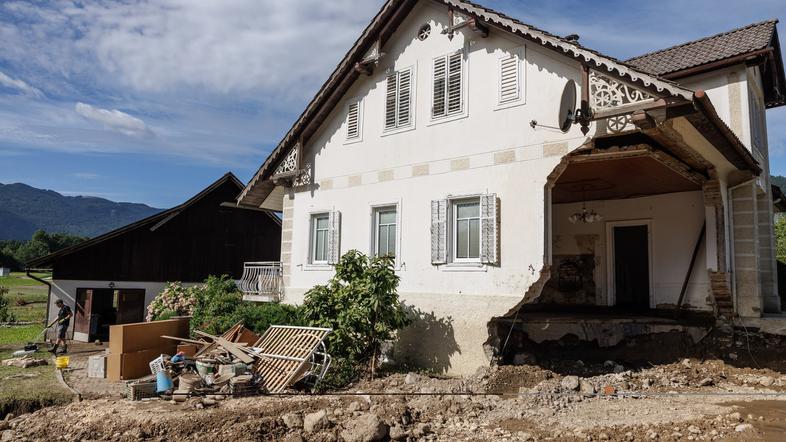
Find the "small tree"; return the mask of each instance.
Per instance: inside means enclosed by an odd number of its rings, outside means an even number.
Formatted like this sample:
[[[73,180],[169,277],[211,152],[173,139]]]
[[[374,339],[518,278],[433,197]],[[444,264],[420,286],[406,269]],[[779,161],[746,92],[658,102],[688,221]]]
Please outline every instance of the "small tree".
[[[15,317],[13,313],[9,311],[8,306],[8,300],[7,296],[9,292],[9,289],[3,286],[0,286],[0,322],[11,322],[15,321]]]
[[[395,273],[392,258],[388,257],[369,258],[356,250],[351,250],[342,256],[335,269],[335,276],[325,285],[317,285],[306,294],[302,310],[305,319],[315,326],[330,327],[333,331],[328,338],[331,354],[335,357],[344,359],[338,363],[347,366],[357,366],[371,361],[370,368],[373,376],[375,359],[383,342],[392,339],[396,332],[408,324],[409,320],[398,297],[397,290],[399,278]]]

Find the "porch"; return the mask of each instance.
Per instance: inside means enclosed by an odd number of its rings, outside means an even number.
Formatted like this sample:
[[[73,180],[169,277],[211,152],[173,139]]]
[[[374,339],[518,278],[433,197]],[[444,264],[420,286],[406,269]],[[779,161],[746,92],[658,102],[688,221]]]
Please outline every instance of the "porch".
[[[282,263],[278,261],[270,261],[266,262],[248,262],[244,263],[243,273],[240,280],[237,281],[237,286],[243,293],[243,300],[254,302],[280,302],[283,298],[283,292],[284,288]]]

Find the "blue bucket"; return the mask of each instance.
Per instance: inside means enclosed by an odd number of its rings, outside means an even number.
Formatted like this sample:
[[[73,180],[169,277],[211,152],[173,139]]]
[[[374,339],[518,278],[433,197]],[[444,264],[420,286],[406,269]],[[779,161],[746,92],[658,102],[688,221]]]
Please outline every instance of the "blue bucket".
[[[160,393],[173,389],[173,382],[169,374],[165,371],[160,371],[156,373],[157,388],[157,392]]]

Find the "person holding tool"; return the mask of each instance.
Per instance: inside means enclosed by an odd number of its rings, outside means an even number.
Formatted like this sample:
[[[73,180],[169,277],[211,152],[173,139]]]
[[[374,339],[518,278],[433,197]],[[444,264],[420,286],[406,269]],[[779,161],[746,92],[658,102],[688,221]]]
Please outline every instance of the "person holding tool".
[[[57,324],[57,340],[53,348],[48,351],[56,355],[58,348],[62,343],[63,347],[61,354],[67,353],[68,349],[66,339],[66,335],[70,322],[70,320],[73,315],[70,307],[66,306],[61,299],[56,299],[55,304],[59,309],[57,318],[46,327],[49,328],[56,324]]]

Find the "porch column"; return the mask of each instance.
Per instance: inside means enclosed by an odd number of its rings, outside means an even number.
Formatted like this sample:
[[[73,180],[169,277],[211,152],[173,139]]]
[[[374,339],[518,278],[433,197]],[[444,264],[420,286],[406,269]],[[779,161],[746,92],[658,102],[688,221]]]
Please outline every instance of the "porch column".
[[[775,251],[775,241],[774,237],[772,205],[771,188],[767,185],[767,192],[758,192],[757,199],[757,207],[759,250],[759,271],[761,283],[761,293],[764,312],[769,313],[777,313],[781,312],[780,298],[778,294],[777,281],[777,273]]]
[[[282,225],[280,258],[282,271],[284,290],[284,296],[286,293],[286,289],[290,286],[291,268],[291,256],[292,246],[293,224],[294,198],[294,192],[290,189],[283,197]]]
[[[731,189],[732,228],[733,246],[734,253],[733,258],[734,269],[733,276],[733,282],[735,286],[736,312],[743,317],[760,317],[762,312],[761,291],[759,272],[759,242],[756,186],[753,181]]]

